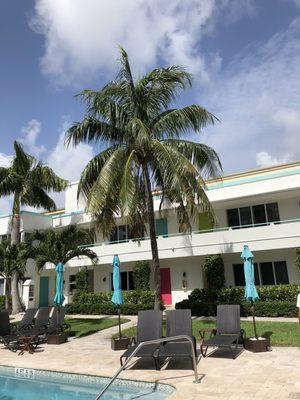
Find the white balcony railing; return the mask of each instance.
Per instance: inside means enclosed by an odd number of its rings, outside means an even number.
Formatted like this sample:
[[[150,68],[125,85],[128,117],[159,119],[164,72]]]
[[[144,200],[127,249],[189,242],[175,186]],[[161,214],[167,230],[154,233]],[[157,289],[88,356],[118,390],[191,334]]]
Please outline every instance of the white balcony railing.
[[[194,256],[204,256],[208,254],[213,254],[240,253],[244,244],[248,243],[253,251],[259,251],[300,247],[300,219],[293,219],[284,221],[231,228],[226,227],[200,231],[194,231],[188,234],[176,233],[158,237],[158,243],[159,255],[161,259],[170,258]],[[151,259],[151,248],[149,236],[141,239],[129,240],[114,242],[107,242],[97,243],[86,246],[92,248],[98,255],[100,264],[110,263],[114,254],[118,254],[123,262],[131,261]],[[83,260],[72,260],[72,264],[77,265],[81,265]]]

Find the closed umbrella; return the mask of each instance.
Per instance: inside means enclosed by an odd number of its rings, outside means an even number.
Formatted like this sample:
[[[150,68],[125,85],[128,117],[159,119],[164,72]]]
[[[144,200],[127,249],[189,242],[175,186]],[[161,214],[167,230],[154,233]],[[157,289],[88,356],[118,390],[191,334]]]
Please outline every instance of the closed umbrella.
[[[54,299],[54,304],[58,306],[62,306],[65,299],[64,295],[63,294],[63,278],[64,266],[62,263],[58,263],[56,266],[55,270],[56,272],[56,291]]]
[[[118,255],[114,255],[113,260],[112,267],[113,265],[113,291],[114,289],[113,295],[111,300],[113,304],[117,306],[118,310],[119,333],[119,338],[123,337],[122,336],[121,329],[120,311],[120,307],[124,302],[121,287],[120,264],[120,261]]]
[[[245,293],[244,296],[246,300],[251,302],[251,306],[253,321],[254,332],[256,340],[258,338],[256,328],[255,315],[254,302],[259,299],[259,297],[255,285],[254,262],[254,257],[248,246],[249,245],[244,245],[244,247],[241,256],[244,262],[245,289]]]
[[[58,307],[57,318],[57,328],[59,325],[60,317],[59,312],[60,314],[60,308],[63,304],[65,298],[63,294],[63,282],[64,284],[63,278],[64,266],[61,262],[57,264],[55,269],[56,273],[56,291],[54,299],[54,304]]]

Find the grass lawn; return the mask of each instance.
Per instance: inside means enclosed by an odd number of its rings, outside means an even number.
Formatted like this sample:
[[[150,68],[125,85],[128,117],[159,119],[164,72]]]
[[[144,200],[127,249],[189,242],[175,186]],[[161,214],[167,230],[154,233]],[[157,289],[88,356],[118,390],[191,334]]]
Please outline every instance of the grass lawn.
[[[257,324],[257,331],[259,336],[267,337],[270,338],[271,346],[287,346],[300,347],[300,324],[291,322],[263,322],[259,321]],[[215,328],[215,323],[210,321],[193,321],[193,332],[198,341],[200,339],[199,330],[204,329],[211,329]],[[242,329],[244,329],[247,337],[253,336],[253,327],[252,322],[242,321],[241,324]],[[132,327],[134,328],[129,328],[122,331],[123,334],[131,337],[136,335],[136,327]],[[165,323],[163,329],[163,333],[165,336]]]
[[[66,319],[66,321],[71,327],[70,332],[70,336],[83,337],[102,330],[118,325],[118,318],[107,318],[103,318],[95,319],[84,319],[82,318]],[[121,322],[122,324],[129,321],[129,320],[121,317]]]

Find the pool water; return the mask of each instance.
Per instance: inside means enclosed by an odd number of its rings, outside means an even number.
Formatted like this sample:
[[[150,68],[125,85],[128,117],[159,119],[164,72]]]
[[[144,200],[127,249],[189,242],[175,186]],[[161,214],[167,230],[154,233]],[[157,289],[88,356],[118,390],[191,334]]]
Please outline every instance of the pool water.
[[[96,396],[108,381],[108,378],[44,371],[5,367],[0,367],[0,400],[71,400],[75,399],[80,400],[94,400]],[[123,380],[119,379],[113,384],[103,396],[103,400],[128,400],[133,399],[150,400],[162,400],[167,399],[173,391],[172,387],[168,385],[158,384],[136,381]]]

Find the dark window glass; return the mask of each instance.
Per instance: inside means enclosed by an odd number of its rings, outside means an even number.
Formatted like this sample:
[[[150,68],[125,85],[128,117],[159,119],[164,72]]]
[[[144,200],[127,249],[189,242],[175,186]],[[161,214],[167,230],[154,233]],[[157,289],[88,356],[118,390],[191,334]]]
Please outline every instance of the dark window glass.
[[[235,285],[238,286],[245,286],[245,280],[244,275],[243,264],[234,264],[233,267],[234,277]]]
[[[256,263],[254,263],[254,269],[255,281],[255,285],[260,285],[259,273],[258,270],[258,264]]]
[[[110,241],[112,242],[116,242],[118,241],[118,237],[117,228],[115,228],[111,234],[110,237]]]
[[[236,227],[240,225],[238,209],[237,208],[235,209],[228,209],[227,212],[228,226],[231,227]]]
[[[262,205],[256,205],[252,207],[253,215],[253,219],[255,224],[259,224],[267,222],[266,221],[265,207],[264,204],[260,204]]]
[[[267,205],[266,203],[266,207],[268,222],[272,222],[279,221],[280,219],[279,212],[278,203],[268,203]]]
[[[265,263],[260,263],[260,268],[262,283],[262,285],[274,285],[275,283],[274,275],[273,271],[273,267],[272,262],[263,262]]]
[[[276,279],[276,283],[279,284],[289,284],[289,280],[288,275],[286,262],[284,261],[277,261],[279,262],[274,262],[274,266]]]
[[[123,290],[127,290],[127,272],[121,272],[121,289]]]
[[[88,270],[88,287],[89,291],[93,292],[94,290],[94,270]]]
[[[131,272],[128,272],[129,286],[129,290],[134,290],[134,276],[133,271],[129,271]]]
[[[123,225],[118,227],[119,235],[118,240],[121,241],[125,241],[127,238],[126,230],[126,225]]]
[[[239,209],[240,213],[241,226],[242,225],[251,225],[252,223],[251,208],[249,207],[243,207]]]

